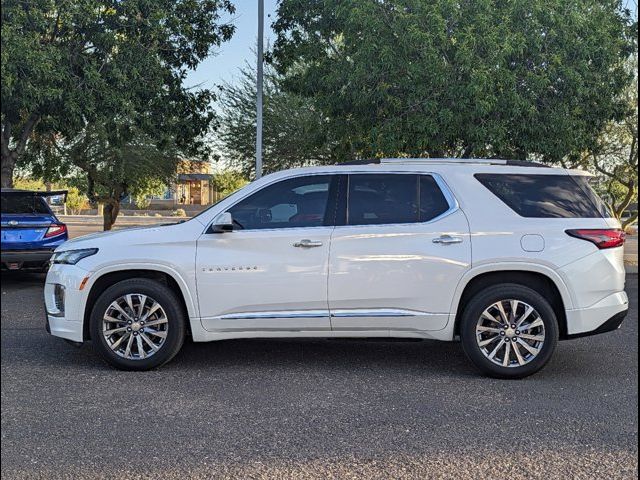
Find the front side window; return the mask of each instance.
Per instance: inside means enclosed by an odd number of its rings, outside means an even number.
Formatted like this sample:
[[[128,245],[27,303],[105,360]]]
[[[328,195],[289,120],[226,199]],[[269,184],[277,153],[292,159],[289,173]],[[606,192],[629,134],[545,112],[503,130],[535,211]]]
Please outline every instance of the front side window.
[[[246,230],[265,229],[315,227],[332,224],[331,212],[336,210],[329,208],[330,198],[334,189],[331,185],[337,181],[337,177],[330,175],[300,177],[284,180],[268,186],[242,200],[228,210],[231,214],[237,228]]]
[[[348,225],[400,224],[424,222],[430,221],[449,210],[449,205],[434,177],[427,175],[399,174],[355,174],[349,176],[348,203]]]

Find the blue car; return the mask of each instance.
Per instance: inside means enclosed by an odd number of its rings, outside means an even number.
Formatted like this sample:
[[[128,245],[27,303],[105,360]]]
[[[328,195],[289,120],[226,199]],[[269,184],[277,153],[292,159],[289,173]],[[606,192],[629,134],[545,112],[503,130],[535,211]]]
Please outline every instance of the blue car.
[[[1,270],[29,270],[46,271],[54,250],[68,239],[68,233],[66,225],[57,219],[44,197],[61,196],[66,197],[66,191],[41,192],[11,189],[1,189]]]

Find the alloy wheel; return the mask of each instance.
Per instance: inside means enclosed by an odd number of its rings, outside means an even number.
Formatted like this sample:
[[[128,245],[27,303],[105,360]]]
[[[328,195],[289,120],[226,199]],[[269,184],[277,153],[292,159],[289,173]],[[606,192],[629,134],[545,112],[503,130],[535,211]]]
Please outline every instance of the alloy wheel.
[[[521,367],[533,361],[541,351],[545,341],[546,333],[544,321],[534,307],[520,300],[509,299],[496,302],[489,307],[483,312],[476,325],[476,338],[477,344],[484,356],[495,364],[503,367],[514,368]]]
[[[164,309],[155,299],[143,294],[134,293],[124,295],[111,302],[103,315],[102,324],[102,334],[108,347],[119,356],[129,360],[141,360],[151,357],[161,349],[167,337],[169,322]]]

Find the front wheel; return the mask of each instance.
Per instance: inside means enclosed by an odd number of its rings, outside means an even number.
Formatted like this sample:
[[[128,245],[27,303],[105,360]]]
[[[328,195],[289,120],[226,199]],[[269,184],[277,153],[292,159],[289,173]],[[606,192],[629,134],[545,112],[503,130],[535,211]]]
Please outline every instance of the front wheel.
[[[149,370],[160,366],[168,362],[178,353],[184,341],[185,333],[185,316],[180,302],[175,293],[162,283],[147,278],[136,278],[119,282],[106,289],[96,302],[90,318],[90,331],[93,344],[98,353],[111,365],[121,370]]]
[[[486,375],[497,378],[514,379],[527,377],[539,371],[548,363],[557,345],[559,333],[558,322],[553,308],[545,298],[533,289],[517,284],[501,284],[489,287],[475,295],[467,305],[462,316],[460,327],[460,334],[464,351],[475,366]]]

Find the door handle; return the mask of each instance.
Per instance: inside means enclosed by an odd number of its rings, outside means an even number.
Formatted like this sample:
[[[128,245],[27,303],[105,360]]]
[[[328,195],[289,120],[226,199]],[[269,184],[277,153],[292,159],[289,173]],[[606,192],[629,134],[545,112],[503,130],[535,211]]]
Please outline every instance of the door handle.
[[[300,241],[293,244],[294,247],[301,248],[315,248],[320,247],[324,244],[323,243],[319,241],[312,241],[308,239],[304,239]]]
[[[449,236],[451,235],[444,235],[440,237],[433,239],[433,244],[446,245],[459,244],[463,242],[463,238],[459,237]]]

